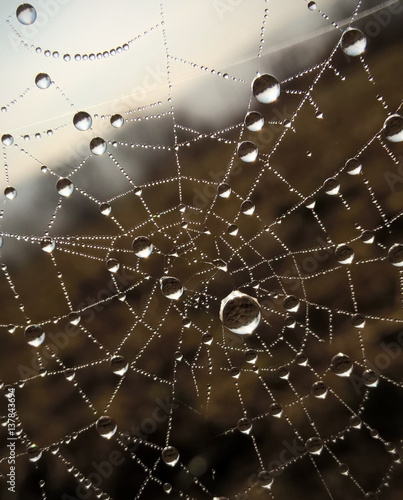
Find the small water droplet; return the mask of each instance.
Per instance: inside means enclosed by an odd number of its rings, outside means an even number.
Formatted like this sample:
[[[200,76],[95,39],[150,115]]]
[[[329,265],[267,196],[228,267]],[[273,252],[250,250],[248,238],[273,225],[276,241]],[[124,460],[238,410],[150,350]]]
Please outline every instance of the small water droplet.
[[[69,313],[68,318],[69,322],[73,325],[77,325],[80,323],[81,319],[80,313],[73,311]]]
[[[255,206],[253,202],[250,200],[246,200],[242,203],[241,208],[241,212],[245,215],[251,215],[253,214],[255,210]]]
[[[112,418],[108,416],[102,416],[97,420],[96,425],[96,429],[100,435],[104,438],[109,439],[116,433],[117,427],[116,423],[113,418]]]
[[[35,444],[30,445],[27,450],[28,457],[31,462],[36,462],[40,459],[42,455],[42,450]]]
[[[74,190],[74,186],[72,182],[67,178],[60,178],[57,182],[56,187],[57,191],[61,196],[68,197],[72,194]]]
[[[375,240],[375,236],[373,232],[368,230],[365,230],[361,235],[361,241],[366,244],[372,244]]]
[[[279,418],[282,416],[283,412],[283,410],[281,406],[277,403],[272,403],[270,406],[269,411],[270,415],[274,417]]]
[[[119,269],[120,265],[118,261],[116,259],[112,258],[106,261],[106,266],[108,271],[112,273],[116,273]]]
[[[387,118],[384,123],[383,128],[383,132],[385,136],[389,141],[394,143],[403,141],[403,117],[398,114],[393,114]]]
[[[164,483],[163,488],[163,489],[166,494],[170,494],[172,490],[172,487],[170,483]]]
[[[329,178],[324,182],[323,187],[326,193],[326,194],[331,195],[333,196],[338,194],[340,190],[340,183],[334,178]]]
[[[123,117],[119,114],[115,114],[110,118],[110,122],[113,127],[118,128],[122,127],[124,125],[124,121]]]
[[[176,300],[180,298],[183,294],[184,290],[182,283],[176,278],[167,276],[160,278],[160,288],[162,293],[168,298],[172,300]]]
[[[245,361],[250,364],[255,364],[257,360],[258,356],[257,352],[255,350],[251,349],[250,349],[245,352]]]
[[[321,381],[316,381],[312,386],[311,390],[311,394],[315,397],[319,399],[323,399],[327,396],[328,390],[327,386]]]
[[[51,84],[51,79],[49,75],[45,73],[40,73],[36,76],[35,81],[35,83],[38,88],[43,90],[44,89],[48,89]]]
[[[239,157],[243,162],[247,162],[248,163],[253,162],[257,159],[258,155],[258,149],[254,143],[250,141],[244,141],[240,143],[239,143],[237,151]]]
[[[38,325],[29,325],[25,330],[25,338],[28,344],[32,346],[37,347],[42,344],[45,339],[45,334],[41,327]]]
[[[342,353],[339,353],[332,358],[330,367],[333,372],[338,376],[343,377],[349,377],[352,372],[353,368],[353,364],[350,358],[346,355]]]
[[[107,150],[107,143],[102,138],[99,137],[93,138],[90,143],[90,149],[93,154],[97,156],[100,156],[104,154]]]
[[[286,310],[290,312],[295,312],[299,309],[300,303],[299,299],[292,295],[288,295],[290,296],[285,297],[283,301],[283,305]]]
[[[136,256],[140,258],[145,258],[149,257],[152,253],[154,248],[152,243],[148,237],[144,236],[139,236],[134,239],[132,243],[132,248]]]
[[[375,370],[368,369],[364,371],[362,375],[362,379],[364,383],[367,387],[375,387],[378,385],[379,379],[379,374],[374,371]]]
[[[40,245],[42,250],[47,253],[52,253],[55,248],[55,241],[48,237],[46,237],[41,240]]]
[[[72,381],[75,377],[75,373],[74,369],[70,368],[68,368],[64,371],[64,375],[65,377],[68,381]]]
[[[351,318],[351,322],[354,327],[357,328],[363,328],[365,325],[366,321],[364,316],[360,314],[354,314]]]
[[[16,15],[19,22],[24,25],[30,25],[34,23],[37,17],[37,13],[35,8],[32,5],[24,3],[19,6],[16,11]]]
[[[340,264],[350,264],[353,262],[354,258],[354,252],[352,248],[348,245],[344,244],[341,244],[336,247],[335,252],[335,256],[337,260]]]
[[[317,9],[317,5],[316,2],[312,1],[311,0],[308,4],[308,9],[311,11],[315,11]]]
[[[264,119],[262,115],[258,112],[254,111],[250,111],[252,112],[248,112],[246,116],[244,121],[246,128],[250,131],[259,131],[263,128],[264,124]]]
[[[168,465],[172,467],[176,465],[179,460],[179,453],[177,449],[175,447],[171,446],[166,446],[162,451],[161,456],[163,461]]]
[[[232,236],[236,236],[238,234],[239,228],[234,224],[230,224],[227,229],[227,233]]]
[[[230,371],[232,379],[233,378],[238,379],[240,376],[240,372],[239,368],[235,367],[232,367]]]
[[[357,429],[361,428],[362,422],[360,417],[356,415],[352,415],[349,420],[352,427]]]
[[[13,187],[9,186],[4,190],[4,194],[7,199],[12,200],[16,198],[17,194],[17,190]]]
[[[6,146],[10,146],[14,143],[14,139],[12,135],[8,134],[4,134],[1,139],[2,140],[2,144]]]
[[[248,418],[241,418],[237,423],[237,429],[241,432],[245,434],[249,434],[250,433],[252,428],[252,424]]]
[[[307,440],[305,446],[307,451],[312,454],[317,455],[321,453],[323,449],[323,445],[322,440],[318,437],[312,437]]]
[[[125,357],[124,357],[120,355],[116,355],[111,358],[110,363],[111,368],[113,373],[117,375],[122,376],[126,373],[129,367],[129,364]]]
[[[403,265],[403,244],[398,243],[394,243],[390,248],[388,252],[388,258],[391,263],[395,266],[398,267],[402,267]]]
[[[261,312],[259,302],[254,298],[236,290],[232,292],[221,301],[221,305],[219,315],[221,321],[231,332],[241,335],[251,334],[255,331],[259,324],[261,319]]]
[[[258,473],[258,482],[261,487],[267,489],[271,489],[274,480],[274,476],[269,472],[264,470]]]
[[[79,111],[74,115],[73,119],[73,123],[76,128],[77,129],[81,131],[85,131],[89,129],[92,125],[92,119],[91,115],[84,111]]]
[[[278,81],[273,75],[263,74],[258,76],[253,80],[252,85],[252,91],[254,96],[259,102],[264,103],[272,103],[279,97],[280,93],[280,85]]]
[[[109,216],[110,214],[112,209],[110,204],[106,202],[101,204],[100,204],[99,208],[102,215]]]
[[[340,46],[345,54],[352,57],[355,57],[363,54],[366,48],[367,42],[366,36],[359,30],[355,28],[347,28],[343,33],[340,42]]]
[[[219,185],[217,189],[217,194],[222,198],[227,198],[230,196],[231,192],[231,188],[228,184],[224,183],[223,183]]]

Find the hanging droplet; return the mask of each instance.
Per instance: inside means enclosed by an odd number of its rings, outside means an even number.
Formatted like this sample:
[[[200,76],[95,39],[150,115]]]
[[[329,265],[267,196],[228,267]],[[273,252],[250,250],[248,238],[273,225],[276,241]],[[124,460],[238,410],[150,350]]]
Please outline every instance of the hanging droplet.
[[[71,368],[67,368],[64,372],[65,377],[68,381],[72,381],[75,377],[75,370]]]
[[[233,224],[230,224],[227,229],[227,233],[232,236],[236,236],[238,233],[239,229],[237,225]]]
[[[317,5],[316,2],[312,1],[311,0],[308,4],[308,9],[311,11],[315,11],[317,9]]]
[[[284,380],[288,380],[289,379],[289,375],[290,373],[287,367],[283,366],[278,369],[277,374],[279,377],[280,378]]]
[[[241,208],[241,212],[245,215],[251,215],[253,214],[255,210],[255,206],[251,200],[246,200],[242,203]]]
[[[296,363],[301,366],[307,366],[308,364],[308,358],[306,354],[302,352],[299,353],[298,352],[295,358]]]
[[[69,313],[68,318],[70,324],[75,325],[75,326],[79,324],[81,320],[81,317],[79,313],[74,311],[73,311]]]
[[[350,264],[353,262],[354,258],[354,253],[353,249],[349,246],[345,244],[341,244],[336,247],[335,252],[335,256],[337,260],[340,264]]]
[[[403,117],[398,114],[391,114],[385,121],[383,127],[383,132],[385,136],[389,141],[394,143],[403,141]]]
[[[322,452],[323,448],[323,444],[322,440],[318,437],[312,437],[307,440],[305,446],[307,451],[312,454],[317,455],[318,455]]]
[[[342,462],[339,466],[339,472],[343,475],[348,476],[349,472],[349,469],[347,465],[343,463]]]
[[[111,368],[113,373],[117,375],[122,376],[128,371],[129,365],[129,364],[125,357],[124,357],[120,355],[116,355],[111,358],[110,363]]]
[[[245,361],[250,364],[252,364],[256,363],[258,356],[257,352],[255,350],[251,349],[250,349],[245,352]]]
[[[34,23],[37,17],[37,13],[35,8],[32,5],[24,3],[19,6],[16,11],[16,16],[19,22],[24,25],[30,25]]]
[[[115,114],[110,118],[110,122],[113,127],[118,128],[122,127],[124,123],[124,121],[123,117],[119,114]]]
[[[90,141],[90,149],[93,154],[97,156],[100,156],[104,154],[107,150],[107,143],[102,138],[98,137],[96,137]]]
[[[163,489],[166,494],[170,494],[172,490],[172,487],[170,483],[164,483],[163,485]]]
[[[14,143],[14,139],[12,135],[10,134],[3,134],[1,140],[3,145],[6,146],[10,146]]]
[[[283,410],[281,406],[277,403],[272,403],[270,406],[269,411],[270,415],[274,417],[279,418],[282,416],[283,412]]]
[[[91,115],[84,111],[79,111],[74,115],[73,119],[73,123],[76,128],[80,131],[85,131],[89,129],[92,125],[92,119]]]
[[[4,193],[5,197],[10,200],[12,200],[16,198],[17,194],[17,190],[14,188],[10,186],[6,188],[5,187]]]
[[[258,155],[258,149],[254,143],[250,141],[244,141],[240,143],[239,143],[237,151],[237,153],[239,157],[243,162],[247,162],[248,163],[253,162],[257,159]]]
[[[375,240],[375,234],[371,231],[365,230],[361,235],[361,241],[366,244],[372,244]]]
[[[43,90],[44,89],[48,89],[51,84],[51,79],[49,75],[45,73],[40,73],[36,76],[35,81],[35,83],[38,88]]]
[[[231,188],[228,184],[224,183],[223,183],[219,185],[217,189],[217,194],[222,198],[227,198],[230,196],[231,192]]]
[[[362,424],[362,422],[361,418],[357,415],[352,415],[349,420],[352,427],[357,429],[361,428]]]
[[[364,371],[362,375],[362,379],[365,385],[369,387],[375,387],[378,385],[379,379],[379,374],[374,371],[374,370],[369,369]]]
[[[105,203],[100,204],[99,208],[102,215],[108,216],[111,214],[111,210],[112,210],[111,206],[109,203],[105,202]]]
[[[213,340],[213,336],[208,332],[204,332],[202,336],[202,343],[206,345],[211,345]]]
[[[388,252],[388,256],[389,260],[394,266],[398,267],[402,267],[403,265],[403,244],[398,243],[394,243],[390,248]]]
[[[132,248],[136,256],[140,258],[145,258],[149,257],[152,253],[154,248],[152,243],[148,237],[144,236],[139,236],[134,239],[132,243]]]
[[[67,178],[60,178],[57,182],[56,187],[57,191],[61,196],[68,197],[72,194],[74,190],[74,186],[72,182]]]
[[[340,184],[337,180],[333,178],[329,178],[324,182],[323,187],[326,193],[326,194],[331,195],[333,196],[338,194],[340,190]]]
[[[96,425],[96,429],[100,435],[100,436],[104,438],[109,439],[115,434],[117,430],[117,426],[116,423],[113,418],[112,418],[108,416],[102,416],[97,420]]]
[[[178,450],[174,447],[172,446],[168,446],[163,449],[161,455],[163,461],[168,465],[172,467],[176,465],[179,460],[179,454]]]
[[[46,237],[41,240],[40,245],[42,250],[47,253],[52,253],[55,248],[55,241],[48,237]]]
[[[264,118],[259,112],[253,111],[247,113],[246,117],[244,122],[247,129],[251,131],[259,131],[263,128],[264,124]]]
[[[235,367],[232,367],[230,371],[232,379],[233,378],[238,379],[240,376],[240,372],[239,368]]]
[[[27,452],[28,457],[31,462],[36,462],[40,459],[42,455],[42,450],[35,444],[33,444],[28,447]]]
[[[116,273],[119,270],[120,264],[116,259],[112,258],[106,261],[106,266],[108,271],[112,273]]]
[[[248,418],[241,418],[237,423],[237,429],[241,432],[245,434],[249,434],[250,433],[252,428],[252,424]]]
[[[355,28],[347,28],[343,33],[340,42],[340,46],[344,53],[349,56],[354,57],[359,56],[363,54],[366,48],[367,42],[366,36],[359,30]]]
[[[283,301],[283,305],[286,310],[290,312],[294,312],[298,311],[300,304],[300,303],[299,299],[292,295],[288,295],[290,296],[285,297]]]
[[[361,173],[362,169],[362,165],[361,161],[356,158],[351,158],[347,160],[345,164],[345,168],[346,172],[350,175],[357,175]]]
[[[332,358],[330,367],[333,372],[337,375],[341,377],[349,377],[352,372],[353,368],[353,364],[350,358],[346,354],[340,353]]]
[[[38,325],[29,325],[25,330],[25,338],[28,344],[32,346],[37,347],[42,344],[45,339],[45,334],[41,327]]]
[[[264,470],[258,473],[258,482],[261,487],[266,489],[270,489],[273,483],[274,479],[273,475],[269,472]]]
[[[356,328],[363,328],[365,325],[366,321],[364,316],[360,314],[356,313],[358,314],[354,314],[351,318],[351,321],[352,325]]]
[[[182,283],[177,278],[168,276],[160,278],[160,287],[161,291],[166,297],[170,299],[175,300],[179,299],[183,295],[184,289]]]
[[[252,91],[254,96],[259,102],[264,103],[272,103],[279,97],[280,93],[280,84],[274,76],[266,74],[263,74],[258,76],[253,80],[252,85]]]
[[[327,386],[321,381],[316,381],[312,386],[311,390],[311,394],[315,397],[319,399],[323,399],[327,396],[328,390]]]
[[[261,312],[259,302],[254,298],[236,290],[232,292],[222,300],[219,315],[220,319],[224,326],[234,333],[242,335],[252,334],[255,331],[259,324],[261,319]]]

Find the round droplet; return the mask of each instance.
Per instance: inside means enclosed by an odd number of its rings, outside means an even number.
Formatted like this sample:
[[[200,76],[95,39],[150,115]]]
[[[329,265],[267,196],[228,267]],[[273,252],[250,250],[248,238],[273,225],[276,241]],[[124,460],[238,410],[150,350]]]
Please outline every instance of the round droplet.
[[[116,273],[119,269],[120,265],[118,261],[116,259],[112,258],[106,261],[106,266],[109,272],[114,273]]]
[[[17,193],[16,189],[10,186],[6,188],[5,187],[4,193],[5,197],[10,200],[16,199]]]
[[[287,367],[283,366],[278,369],[277,374],[281,379],[286,380],[290,377],[289,376],[290,373]]]
[[[362,379],[365,385],[369,387],[375,387],[378,385],[379,379],[379,374],[374,371],[374,370],[369,369],[364,371],[362,375]]]
[[[70,368],[69,368],[64,371],[65,378],[69,381],[72,381],[75,377],[75,373],[74,369]]]
[[[125,357],[124,357],[120,355],[116,355],[111,358],[110,363],[111,368],[113,373],[117,375],[122,376],[126,373],[129,367],[129,364]]]
[[[257,300],[254,298],[238,291],[233,291],[221,301],[219,317],[224,326],[234,333],[242,335],[252,334],[259,325],[261,318],[261,313],[260,306]]]
[[[394,266],[398,267],[402,267],[403,265],[403,244],[396,243],[391,246],[388,252],[388,256],[389,260]]]
[[[361,161],[356,158],[351,158],[347,160],[345,164],[345,168],[346,172],[350,175],[357,175],[361,173],[362,169],[362,165]]]
[[[283,305],[286,310],[290,312],[295,312],[299,309],[300,303],[299,299],[292,295],[285,297],[283,301]]]
[[[168,446],[163,449],[161,455],[163,461],[168,465],[172,467],[176,465],[179,460],[179,454],[178,450],[174,447],[172,446]]]
[[[49,75],[45,73],[40,73],[36,76],[35,81],[35,83],[38,88],[43,90],[44,89],[48,89],[51,84],[51,79]]]
[[[301,352],[299,354],[298,352],[295,358],[296,363],[301,366],[307,366],[308,362],[308,358],[305,353]]]
[[[273,475],[269,472],[264,470],[265,471],[261,471],[258,475],[258,482],[261,487],[266,489],[270,489],[273,483],[274,479]]]
[[[333,372],[338,376],[343,377],[349,377],[353,369],[353,364],[350,358],[346,354],[340,353],[332,358],[330,367]]]
[[[172,487],[170,483],[164,483],[163,488],[163,489],[166,494],[170,494],[172,490]]]
[[[238,233],[239,229],[237,225],[233,224],[230,224],[227,229],[227,233],[232,236],[236,236]]]
[[[32,445],[28,447],[27,451],[28,457],[31,462],[36,462],[40,459],[42,455],[42,451],[37,445],[33,444]]]
[[[311,11],[315,11],[317,9],[317,5],[316,2],[312,1],[311,0],[308,4],[308,9]]]
[[[247,129],[251,131],[259,131],[263,128],[264,124],[264,119],[262,115],[258,112],[252,111],[248,113],[247,114],[244,122]]]
[[[166,297],[170,299],[175,300],[179,299],[182,295],[184,291],[183,285],[177,278],[173,277],[167,277],[169,276],[160,278],[160,287],[161,291]]]
[[[269,411],[270,415],[274,417],[279,418],[282,416],[283,412],[283,410],[281,406],[277,403],[274,403],[270,405]]]
[[[328,390],[327,386],[321,381],[316,381],[312,386],[311,390],[311,394],[315,397],[319,399],[323,399],[327,396]]]
[[[362,422],[361,418],[357,415],[352,415],[349,420],[352,427],[357,429],[361,428]]]
[[[279,97],[280,93],[280,84],[274,76],[266,74],[263,74],[258,76],[253,80],[252,85],[252,91],[254,96],[259,102],[264,103],[272,103]]]
[[[241,418],[237,423],[237,429],[241,432],[245,434],[249,434],[252,428],[252,424],[248,418]]]
[[[132,247],[134,252],[137,257],[141,258],[145,258],[149,257],[152,253],[154,248],[152,243],[148,237],[144,236],[139,236],[134,239],[132,243]]]
[[[92,125],[92,119],[91,115],[84,111],[79,111],[74,115],[73,119],[73,123],[76,128],[81,131],[85,131],[89,129]]]
[[[239,143],[237,152],[240,159],[244,162],[253,162],[257,159],[258,155],[258,149],[254,143],[250,141],[244,141],[240,143]]]
[[[363,328],[365,325],[366,321],[364,316],[360,314],[356,313],[358,314],[354,314],[351,318],[351,321],[352,325],[356,328]]]
[[[101,214],[107,216],[109,216],[111,212],[112,209],[110,204],[105,202],[106,203],[103,203],[99,206]]]
[[[386,138],[391,142],[403,142],[403,117],[398,114],[391,114],[385,121],[383,127],[383,132]]]
[[[353,249],[349,246],[345,244],[341,244],[336,247],[335,252],[335,256],[337,260],[340,264],[350,264],[353,262],[354,258],[354,254]]]
[[[359,30],[354,28],[347,28],[343,33],[340,42],[340,46],[344,53],[349,56],[354,57],[359,56],[363,54],[366,48],[367,42],[366,36]]]
[[[371,231],[366,230],[365,232],[364,230],[360,237],[362,242],[366,244],[372,244],[375,240],[375,234]]]
[[[110,439],[115,433],[117,429],[117,426],[115,420],[108,416],[102,416],[97,420],[96,424],[96,428],[101,437],[108,439]]]
[[[342,475],[346,475],[346,477],[349,473],[349,469],[347,465],[343,463],[342,462],[339,466],[339,471]]]
[[[255,210],[255,206],[251,200],[246,200],[242,203],[241,208],[241,212],[245,215],[251,215],[253,214]]]
[[[42,344],[45,339],[45,334],[41,327],[38,325],[29,325],[25,330],[25,338],[28,344],[32,346],[37,347]]]
[[[74,190],[74,186],[72,182],[67,178],[60,178],[57,182],[56,187],[57,191],[61,196],[68,197],[72,194]]]
[[[252,364],[256,363],[258,356],[256,351],[252,349],[250,349],[245,352],[245,361],[250,364]]]
[[[69,313],[68,319],[71,325],[77,325],[80,323],[81,319],[80,313],[73,311]]]
[[[295,328],[296,324],[296,319],[294,317],[290,316],[286,316],[284,322],[285,327],[290,328]]]
[[[24,25],[30,25],[34,23],[37,17],[37,13],[35,8],[32,5],[23,3],[19,6],[16,11],[16,15],[19,22]]]
[[[232,378],[238,379],[240,376],[240,372],[239,368],[235,367],[232,367],[230,371]]]
[[[90,149],[93,154],[97,156],[101,156],[102,155],[106,152],[107,148],[107,143],[102,138],[98,137],[95,138],[90,141]]]
[[[3,145],[6,146],[10,146],[14,143],[14,139],[12,135],[8,134],[4,134],[1,139]]]
[[[113,127],[118,128],[122,127],[124,123],[124,121],[123,117],[119,114],[115,114],[110,118],[110,122]]]
[[[217,189],[217,194],[222,198],[227,198],[230,196],[231,192],[231,188],[228,184],[224,183],[223,183],[219,185]]]
[[[305,446],[307,451],[312,454],[317,455],[318,455],[322,452],[323,448],[323,444],[322,440],[318,437],[312,437],[307,440]]]
[[[324,182],[323,187],[326,193],[326,194],[331,195],[333,196],[338,194],[340,190],[340,183],[334,178],[329,178]]]
[[[42,250],[47,253],[52,253],[55,248],[55,241],[48,237],[46,237],[41,240],[40,245]]]

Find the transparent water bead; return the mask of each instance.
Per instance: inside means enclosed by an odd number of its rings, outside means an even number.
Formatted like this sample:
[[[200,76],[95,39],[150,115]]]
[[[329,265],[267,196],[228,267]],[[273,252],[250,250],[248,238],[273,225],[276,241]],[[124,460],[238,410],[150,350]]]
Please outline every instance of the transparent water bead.
[[[75,377],[75,373],[74,369],[70,368],[69,368],[65,370],[64,374],[65,378],[69,381],[72,381]]]
[[[352,372],[353,368],[353,364],[350,358],[346,355],[342,353],[339,353],[332,358],[330,367],[333,372],[338,376],[343,377],[349,377]]]
[[[102,155],[107,151],[107,144],[104,139],[100,138],[101,137],[97,137],[93,139],[92,139],[90,143],[90,149],[93,154],[97,156],[101,156]]]
[[[30,326],[26,327],[24,335],[26,340],[28,344],[34,347],[37,347],[42,344],[45,339],[45,333],[39,325],[28,325]]]
[[[356,313],[358,314],[354,314],[351,318],[351,321],[352,325],[356,328],[363,328],[365,325],[366,321],[364,316],[360,314]]]
[[[246,128],[250,131],[259,131],[263,128],[264,124],[264,119],[262,115],[258,112],[254,111],[250,111],[252,112],[248,112],[246,116],[244,121]]]
[[[258,482],[261,487],[266,489],[270,489],[273,483],[274,479],[273,475],[269,472],[264,470],[258,474]]]
[[[379,379],[379,374],[373,370],[369,369],[368,369],[364,371],[362,375],[362,379],[364,383],[367,387],[375,387],[378,385]]]
[[[307,440],[305,446],[307,451],[311,454],[318,455],[322,452],[323,448],[323,444],[322,440],[318,437],[312,437]]]
[[[37,16],[37,14],[36,10],[32,5],[24,3],[19,6],[16,10],[16,16],[19,22],[24,25],[29,25],[33,24],[36,20]]]
[[[80,313],[73,311],[69,313],[68,318],[69,322],[73,325],[77,325],[80,323],[81,319]]]
[[[270,406],[269,411],[270,415],[274,417],[279,418],[282,416],[283,412],[283,410],[281,406],[277,403],[272,403]]]
[[[339,466],[339,471],[342,475],[346,475],[346,477],[349,473],[349,468],[346,464],[342,463]]]
[[[129,365],[129,364],[125,357],[120,355],[116,355],[111,358],[110,363],[111,368],[113,373],[117,375],[122,376],[128,371]]]
[[[163,485],[163,489],[166,494],[170,494],[172,490],[172,487],[170,483],[164,483]]]
[[[41,239],[40,245],[42,250],[47,253],[52,253],[55,248],[55,241],[48,237]]]
[[[102,203],[99,207],[100,211],[102,215],[109,216],[111,213],[112,209],[110,204],[105,202],[106,203]]]
[[[308,4],[308,9],[311,11],[315,11],[317,9],[317,5],[316,2],[312,1],[311,0]]]
[[[403,244],[398,243],[394,243],[390,248],[388,252],[388,258],[391,263],[395,266],[398,267],[402,267],[403,265]]]
[[[4,193],[5,197],[10,200],[12,200],[16,198],[17,194],[17,190],[13,187],[9,186],[10,187],[5,188]]]
[[[290,312],[295,312],[299,309],[300,303],[299,299],[292,295],[288,295],[290,296],[285,297],[283,301],[283,305],[286,310]]]
[[[245,352],[245,361],[250,364],[252,364],[256,363],[258,356],[257,352],[255,350],[251,349],[250,349]]]
[[[391,114],[385,121],[383,127],[383,132],[385,136],[389,141],[394,143],[403,141],[403,117],[398,114]]]
[[[148,237],[144,236],[139,236],[134,239],[132,243],[132,248],[136,256],[140,258],[145,258],[149,257],[152,253],[154,248],[152,243]]]
[[[227,198],[230,196],[231,192],[231,188],[228,184],[224,183],[223,183],[219,185],[217,189],[217,194],[222,198]]]
[[[274,76],[267,74],[263,74],[258,76],[253,80],[252,85],[252,91],[255,98],[260,102],[265,104],[274,102],[279,96],[281,91],[279,82]]]
[[[346,161],[345,166],[346,172],[350,175],[357,175],[361,173],[362,169],[362,165],[361,161],[356,158],[351,158]]]
[[[315,397],[319,399],[323,399],[327,396],[328,390],[327,386],[321,381],[316,381],[312,386],[311,390],[311,394]]]
[[[119,269],[120,268],[120,264],[116,259],[112,258],[106,261],[106,266],[108,271],[112,273],[116,273]]]
[[[261,310],[258,301],[252,297],[236,290],[232,292],[222,300],[219,315],[220,319],[224,326],[234,333],[241,335],[245,335],[252,334],[259,325],[261,318]]]
[[[179,459],[180,456],[178,451],[175,447],[171,446],[166,446],[162,451],[161,455],[162,459],[167,465],[172,467],[176,465],[178,463]]]
[[[42,450],[35,444],[31,444],[27,449],[27,453],[28,457],[31,462],[36,462],[40,459],[42,455]]]
[[[304,203],[306,208],[311,209],[315,208],[316,203],[313,197],[307,197]]]
[[[97,420],[96,425],[96,429],[101,437],[105,438],[106,439],[111,439],[114,434],[115,434],[117,430],[117,426],[116,423],[113,418],[112,418],[108,416],[102,416]]]
[[[14,143],[14,139],[12,135],[10,134],[3,134],[1,140],[3,145],[6,146],[10,146]]]
[[[234,224],[230,224],[227,229],[227,233],[232,236],[236,236],[238,234],[239,230],[238,226]]]
[[[36,76],[35,81],[35,83],[38,88],[43,90],[49,88],[49,87],[51,84],[51,79],[49,75],[45,73],[40,73]]]
[[[341,244],[336,247],[335,252],[335,256],[338,262],[342,264],[350,264],[353,262],[354,258],[354,252],[352,248],[348,245],[344,244]]]
[[[361,236],[360,238],[363,243],[368,244],[372,244],[375,240],[375,235],[372,231],[366,230],[361,234]]]
[[[355,28],[347,28],[343,33],[340,42],[340,46],[344,53],[349,56],[354,57],[359,56],[363,54],[366,48],[367,44],[367,39],[365,35],[359,30]]]
[[[74,190],[74,186],[70,179],[66,178],[61,178],[56,182],[56,187],[57,191],[61,196],[68,197],[72,194]]]
[[[361,418],[357,415],[352,415],[349,420],[350,424],[353,428],[357,429],[361,428],[362,424],[362,422]]]
[[[113,127],[118,128],[122,127],[124,123],[124,121],[123,117],[119,114],[115,114],[110,118],[110,122]]]
[[[326,194],[334,196],[338,194],[340,190],[340,183],[334,178],[329,178],[324,182],[323,187],[326,193]]]
[[[237,423],[237,429],[241,432],[245,434],[249,434],[250,433],[252,428],[252,424],[248,418],[241,418]]]
[[[80,131],[85,131],[89,129],[92,125],[92,119],[91,115],[84,111],[79,111],[74,115],[73,119],[73,123],[76,128]]]
[[[180,280],[174,277],[167,276],[160,279],[160,287],[161,291],[168,299],[175,300],[179,299],[182,295],[184,291],[184,288]]]
[[[242,203],[241,208],[241,212],[245,215],[252,215],[255,211],[255,207],[254,203],[250,200],[246,200]]]
[[[237,153],[240,159],[244,162],[248,163],[253,162],[257,159],[258,155],[258,149],[254,143],[250,141],[244,141],[240,143],[239,143],[237,151]]]

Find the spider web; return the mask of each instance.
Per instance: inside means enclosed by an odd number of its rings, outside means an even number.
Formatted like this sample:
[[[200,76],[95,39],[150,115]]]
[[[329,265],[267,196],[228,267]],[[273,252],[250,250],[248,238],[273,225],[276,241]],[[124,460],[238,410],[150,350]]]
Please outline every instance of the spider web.
[[[401,490],[402,416],[402,350],[401,191],[401,144],[393,141],[384,120],[401,111],[401,2],[341,2],[337,9],[324,2],[235,2],[210,2],[204,19],[205,2],[149,2],[152,23],[133,8],[128,14],[139,14],[139,28],[123,43],[112,21],[113,48],[106,50],[102,35],[88,42],[94,53],[72,47],[83,42],[66,33],[56,48],[45,36],[54,23],[90,21],[85,6],[62,12],[40,31],[41,45],[30,44],[14,13],[8,16],[3,30],[14,35],[22,49],[14,58],[29,62],[27,79],[3,106],[2,122],[5,195],[1,212],[2,380],[2,439],[5,444],[0,459],[3,493],[13,498],[9,488],[9,392],[15,388],[16,498],[212,498],[331,499],[396,498]],[[251,335],[236,334],[223,324],[222,301],[235,290],[257,301],[261,319]],[[120,95],[101,71],[123,81],[131,67],[143,83],[134,100]],[[261,74],[273,74],[281,86],[278,98],[262,105],[253,89]],[[356,57],[342,50],[340,39],[349,28],[361,29],[368,45]],[[39,89],[35,77],[48,71],[52,82]],[[80,131],[72,122],[80,111],[88,113],[79,124]],[[141,255],[133,244],[141,236],[145,244]],[[166,277],[174,277],[173,289],[163,288]],[[292,29],[281,25],[281,19],[293,19]],[[68,64],[72,74],[60,70]]]

